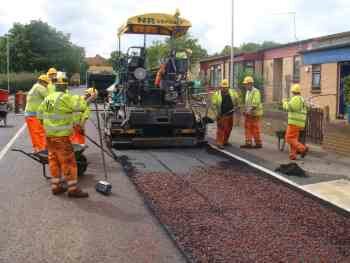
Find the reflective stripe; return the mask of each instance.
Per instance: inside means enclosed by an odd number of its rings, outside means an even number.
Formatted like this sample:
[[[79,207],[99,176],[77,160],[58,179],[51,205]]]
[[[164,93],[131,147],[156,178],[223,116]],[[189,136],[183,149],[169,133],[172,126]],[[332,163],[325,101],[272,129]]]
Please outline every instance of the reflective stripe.
[[[60,182],[60,178],[51,178],[51,183],[54,184],[59,184]]]
[[[57,114],[53,113],[53,114],[48,113],[44,113],[44,119],[47,120],[64,120],[68,118],[71,118],[72,116],[72,114]]]
[[[37,116],[37,112],[26,112],[24,113],[25,117]]]
[[[75,185],[79,182],[76,180],[70,180],[72,181],[67,181],[67,185],[70,186]]]
[[[70,130],[74,127],[71,125],[58,126],[52,127],[54,126],[49,126],[49,127],[45,125],[45,130],[54,132],[57,131],[61,131]]]

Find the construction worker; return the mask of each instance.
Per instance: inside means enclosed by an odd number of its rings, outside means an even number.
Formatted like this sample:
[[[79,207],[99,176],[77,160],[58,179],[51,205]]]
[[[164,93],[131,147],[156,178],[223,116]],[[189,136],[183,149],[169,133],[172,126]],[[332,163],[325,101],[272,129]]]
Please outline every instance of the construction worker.
[[[27,97],[27,101],[25,111],[25,119],[31,140],[34,152],[38,152],[42,151],[46,149],[46,144],[45,131],[40,121],[37,117],[37,112],[40,105],[48,94],[48,89],[47,89],[49,82],[49,78],[45,75],[40,75],[38,79],[37,84],[36,82],[28,93]]]
[[[62,186],[61,176],[63,176],[68,186],[68,196],[75,198],[83,198],[88,197],[88,193],[84,192],[77,187],[77,165],[73,148],[69,138],[72,133],[73,127],[73,112],[86,112],[87,103],[83,100],[75,101],[70,93],[67,93],[68,83],[67,79],[59,79],[55,86],[56,90],[47,96],[38,109],[39,115],[42,120],[46,134],[48,154],[49,166],[52,178],[51,183],[52,193],[56,195],[64,193],[67,189]]]
[[[49,77],[49,81],[48,90],[49,94],[53,93],[55,90],[55,84],[57,80],[57,70],[54,68],[50,68],[47,73],[48,79]]]
[[[154,83],[157,88],[160,88],[161,80],[163,79],[165,72],[165,64],[161,64],[159,69],[156,75],[155,81]]]
[[[239,104],[239,97],[237,92],[233,89],[229,89],[229,81],[226,79],[222,80],[220,89],[213,94],[212,99],[212,107],[217,117],[217,128],[216,143],[219,148],[223,149],[225,145],[228,145],[229,138],[233,127],[233,114]]]
[[[290,149],[289,156],[290,160],[296,160],[297,153],[301,154],[301,157],[304,158],[308,151],[308,147],[299,142],[300,131],[304,130],[306,122],[307,114],[307,108],[304,100],[301,94],[301,89],[299,84],[295,84],[291,86],[292,97],[290,100],[286,99],[283,100],[283,109],[288,111],[288,126],[285,137],[286,142],[290,145]]]
[[[73,131],[71,137],[70,135],[70,140],[72,144],[76,144],[85,145],[85,124],[87,120],[90,116],[90,109],[88,106],[92,99],[96,98],[97,96],[97,91],[92,88],[88,88],[90,89],[85,90],[85,94],[84,96],[74,95],[72,97],[74,105],[75,104],[81,103],[82,104],[86,102],[87,106],[84,112],[74,112],[73,115]]]
[[[244,114],[245,118],[245,144],[240,146],[243,148],[248,148],[246,149],[255,148],[257,149],[262,148],[261,132],[260,129],[261,122],[261,118],[263,114],[263,108],[261,100],[261,95],[259,90],[254,87],[254,80],[252,76],[248,76],[244,78],[243,84],[246,89],[245,104],[245,110]],[[253,138],[256,144],[253,147]]]

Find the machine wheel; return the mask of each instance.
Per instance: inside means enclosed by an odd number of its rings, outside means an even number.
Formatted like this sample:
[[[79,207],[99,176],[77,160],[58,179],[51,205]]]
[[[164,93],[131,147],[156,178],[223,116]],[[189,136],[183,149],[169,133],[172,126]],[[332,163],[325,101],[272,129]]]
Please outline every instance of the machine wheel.
[[[84,174],[87,169],[88,164],[87,159],[81,152],[80,155],[79,153],[77,157],[76,155],[77,160],[78,174],[79,177],[84,175]]]

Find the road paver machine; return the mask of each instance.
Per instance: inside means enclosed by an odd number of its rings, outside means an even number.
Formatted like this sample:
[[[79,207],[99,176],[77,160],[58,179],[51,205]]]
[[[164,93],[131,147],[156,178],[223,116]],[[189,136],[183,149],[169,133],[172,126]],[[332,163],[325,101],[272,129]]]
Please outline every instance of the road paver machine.
[[[114,92],[119,94],[121,100],[115,105],[110,101],[104,116],[104,128],[106,140],[110,146],[116,147],[125,146],[148,147],[179,146],[193,146],[203,143],[205,139],[206,129],[205,118],[200,111],[195,109],[190,97],[193,82],[188,80],[189,62],[189,55],[183,50],[177,50],[175,46],[171,46],[169,55],[164,59],[162,76],[159,87],[154,84],[157,70],[147,69],[147,62],[146,35],[153,35],[168,36],[174,40],[186,34],[191,25],[189,21],[183,19],[177,10],[176,15],[162,14],[145,14],[129,18],[126,24],[121,27],[118,32],[119,46],[119,54],[121,54],[121,37],[125,34],[141,34],[144,38],[144,46],[130,47],[125,54],[116,63],[117,67],[118,80],[115,84]]]

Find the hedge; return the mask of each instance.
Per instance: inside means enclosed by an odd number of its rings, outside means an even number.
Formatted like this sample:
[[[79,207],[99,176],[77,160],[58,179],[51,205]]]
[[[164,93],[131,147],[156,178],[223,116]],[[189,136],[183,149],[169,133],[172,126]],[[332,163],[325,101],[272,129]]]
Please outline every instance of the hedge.
[[[41,73],[33,73],[24,72],[20,73],[11,73],[10,76],[10,93],[14,93],[20,90],[25,91],[29,91],[33,85],[37,80],[37,79],[40,74]],[[0,74],[0,89],[7,89],[7,75],[5,74]]]

